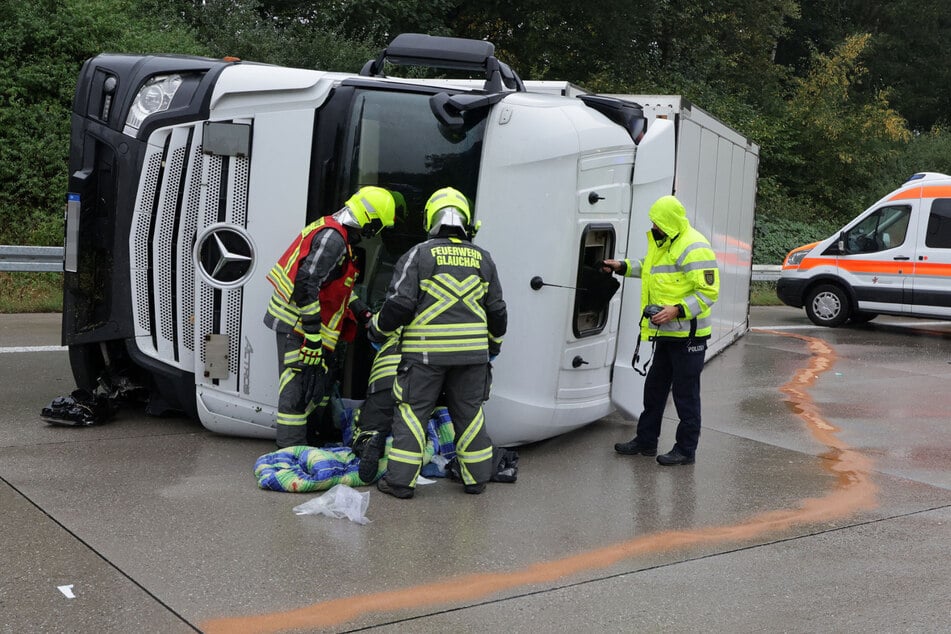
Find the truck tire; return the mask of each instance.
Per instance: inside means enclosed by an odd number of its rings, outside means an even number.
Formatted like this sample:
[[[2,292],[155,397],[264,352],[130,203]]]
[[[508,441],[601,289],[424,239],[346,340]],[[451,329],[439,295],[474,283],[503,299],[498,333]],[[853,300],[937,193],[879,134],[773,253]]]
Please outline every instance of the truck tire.
[[[811,289],[808,294],[805,305],[805,310],[808,317],[814,324],[827,327],[837,327],[843,324],[849,319],[851,311],[850,301],[845,291],[839,286],[832,284],[821,284]]]
[[[92,392],[96,389],[100,375],[105,367],[105,363],[99,343],[93,344],[71,344],[68,349],[70,363],[73,376],[77,387]]]

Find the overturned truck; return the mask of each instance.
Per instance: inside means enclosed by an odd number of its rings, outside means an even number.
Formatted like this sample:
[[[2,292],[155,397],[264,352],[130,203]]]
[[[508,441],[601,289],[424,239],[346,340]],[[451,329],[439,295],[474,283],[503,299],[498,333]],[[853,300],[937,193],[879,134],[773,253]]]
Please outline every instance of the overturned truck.
[[[78,387],[88,389],[122,378],[149,391],[151,411],[182,410],[216,433],[273,438],[278,394],[275,338],[261,321],[271,291],[264,275],[304,224],[335,210],[361,185],[378,185],[403,194],[408,211],[395,228],[359,245],[362,274],[355,291],[372,306],[381,302],[395,262],[412,245],[425,238],[421,209],[432,190],[452,185],[469,197],[481,229],[475,241],[493,252],[509,309],[509,331],[494,367],[493,393],[486,406],[486,425],[497,445],[516,445],[548,438],[591,423],[618,408],[632,416],[640,412],[641,380],[630,364],[639,313],[639,279],[628,279],[612,298],[584,286],[602,258],[638,257],[646,251],[647,209],[656,198],[673,192],[685,203],[694,225],[711,239],[721,268],[721,295],[708,355],[714,355],[747,331],[752,229],[758,146],[703,111],[676,97],[588,94],[567,83],[522,81],[485,42],[404,33],[356,75],[196,57],[103,54],[86,62],[79,78],[73,107],[66,225],[63,337]],[[345,348],[340,384],[344,398],[362,399],[374,350],[360,336]],[[385,63],[463,71],[464,79],[417,80],[383,76]]]

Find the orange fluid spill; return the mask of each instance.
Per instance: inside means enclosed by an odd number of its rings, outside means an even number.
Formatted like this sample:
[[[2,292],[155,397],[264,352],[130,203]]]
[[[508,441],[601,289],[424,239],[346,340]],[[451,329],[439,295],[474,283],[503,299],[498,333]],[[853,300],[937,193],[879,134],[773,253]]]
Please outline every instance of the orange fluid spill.
[[[385,613],[472,601],[498,594],[507,589],[554,581],[583,572],[605,568],[634,556],[706,544],[739,542],[796,526],[841,519],[859,511],[877,507],[877,488],[870,479],[872,461],[837,439],[838,428],[826,421],[808,392],[819,376],[834,365],[836,356],[833,348],[818,338],[755,328],[755,332],[796,338],[805,342],[811,354],[808,364],[780,388],[793,412],[803,420],[813,437],[829,449],[821,455],[823,467],[836,478],[834,487],[825,496],[804,499],[794,508],[775,510],[757,514],[737,524],[682,531],[670,531],[651,534],[551,561],[540,562],[521,569],[504,572],[464,575],[396,590],[333,599],[295,610],[260,615],[209,620],[200,627],[206,633],[255,633],[262,634],[299,629],[314,629],[342,624],[369,613]]]

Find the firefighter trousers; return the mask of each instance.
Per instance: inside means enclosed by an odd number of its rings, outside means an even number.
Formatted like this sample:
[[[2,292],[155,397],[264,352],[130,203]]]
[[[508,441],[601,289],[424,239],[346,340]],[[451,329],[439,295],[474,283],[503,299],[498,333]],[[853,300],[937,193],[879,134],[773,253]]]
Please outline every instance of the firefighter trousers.
[[[393,441],[385,478],[389,484],[414,488],[422,465],[423,451],[427,440],[426,427],[438,399],[442,393],[455,431],[455,450],[464,484],[487,483],[491,478],[493,449],[491,440],[484,426],[483,403],[488,397],[491,378],[489,364],[449,366],[429,365],[414,361],[401,361],[393,388],[396,410],[393,420]]]
[[[354,426],[354,440],[369,434],[381,433],[385,436],[390,435],[393,422],[395,404],[391,388],[373,392],[367,396],[360,408]]]
[[[326,371],[317,366],[303,371],[298,364],[303,337],[293,332],[288,334],[277,332],[279,370],[279,397],[276,432],[276,445],[280,448],[308,444],[308,421],[319,420],[329,400]],[[316,436],[312,429],[311,437]]]

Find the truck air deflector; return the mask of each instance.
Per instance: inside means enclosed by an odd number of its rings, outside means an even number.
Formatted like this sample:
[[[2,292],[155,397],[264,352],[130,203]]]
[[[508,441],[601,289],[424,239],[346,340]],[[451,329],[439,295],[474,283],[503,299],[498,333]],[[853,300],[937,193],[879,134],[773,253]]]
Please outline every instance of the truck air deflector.
[[[639,143],[646,128],[646,119],[642,107],[638,104],[615,98],[592,95],[579,95],[578,98],[582,100],[586,105],[603,114],[612,121],[620,125],[628,132],[635,143]]]

